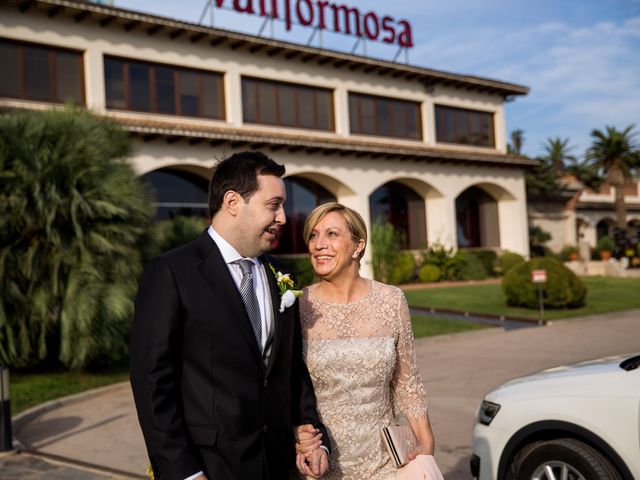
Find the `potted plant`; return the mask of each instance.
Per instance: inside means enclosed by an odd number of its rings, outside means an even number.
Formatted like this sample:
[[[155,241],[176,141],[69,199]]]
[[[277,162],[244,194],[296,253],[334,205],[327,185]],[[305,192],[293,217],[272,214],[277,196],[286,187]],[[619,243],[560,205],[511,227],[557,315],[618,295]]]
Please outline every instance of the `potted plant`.
[[[612,238],[606,235],[605,235],[599,239],[597,245],[597,249],[599,253],[600,259],[605,261],[611,258],[612,253],[615,248],[615,244]]]
[[[578,259],[578,248],[572,245],[566,245],[560,252],[560,256],[563,262],[564,261],[577,261]]]

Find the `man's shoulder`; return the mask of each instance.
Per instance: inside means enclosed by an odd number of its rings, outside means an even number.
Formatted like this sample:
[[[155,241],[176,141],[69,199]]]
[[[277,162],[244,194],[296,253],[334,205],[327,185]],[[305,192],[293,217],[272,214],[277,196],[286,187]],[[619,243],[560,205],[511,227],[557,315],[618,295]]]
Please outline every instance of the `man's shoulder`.
[[[161,261],[171,265],[178,263],[181,263],[190,258],[197,259],[201,259],[209,253],[214,244],[214,243],[206,231],[190,242],[167,251],[158,256],[155,260]]]

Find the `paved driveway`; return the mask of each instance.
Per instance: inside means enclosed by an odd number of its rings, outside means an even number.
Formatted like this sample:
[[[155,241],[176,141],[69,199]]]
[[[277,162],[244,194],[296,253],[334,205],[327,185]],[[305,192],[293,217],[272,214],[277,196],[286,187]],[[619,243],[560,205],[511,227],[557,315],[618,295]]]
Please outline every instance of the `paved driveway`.
[[[626,312],[571,320],[564,320],[545,327],[521,329],[507,332],[500,330],[477,331],[443,337],[421,339],[417,340],[417,357],[430,400],[431,418],[436,438],[436,458],[447,480],[471,479],[468,464],[470,454],[471,435],[476,410],[485,393],[507,380],[560,364],[571,363],[597,357],[632,352],[640,352],[640,310]]]
[[[431,418],[436,436],[437,448],[436,457],[447,480],[470,479],[468,464],[470,453],[470,440],[476,408],[486,392],[506,380],[548,367],[606,355],[640,351],[640,310],[560,322],[544,327],[506,331],[495,329],[417,340],[417,357],[430,400]],[[47,454],[110,468],[112,474],[118,471],[142,475],[147,465],[146,454],[135,414],[130,390],[127,384],[121,384],[42,413],[19,427],[13,433],[26,445]]]

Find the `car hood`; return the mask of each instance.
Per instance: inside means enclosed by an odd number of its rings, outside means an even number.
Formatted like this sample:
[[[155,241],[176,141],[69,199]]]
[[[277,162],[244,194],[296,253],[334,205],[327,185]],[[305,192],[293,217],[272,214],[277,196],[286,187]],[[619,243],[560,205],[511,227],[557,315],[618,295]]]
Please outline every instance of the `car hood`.
[[[555,367],[509,381],[498,387],[487,395],[488,400],[500,402],[500,397],[525,396],[529,399],[540,396],[582,396],[586,395],[595,396],[640,396],[640,369],[627,371],[620,367],[620,362],[635,355],[630,354],[609,357],[586,361],[570,365]]]

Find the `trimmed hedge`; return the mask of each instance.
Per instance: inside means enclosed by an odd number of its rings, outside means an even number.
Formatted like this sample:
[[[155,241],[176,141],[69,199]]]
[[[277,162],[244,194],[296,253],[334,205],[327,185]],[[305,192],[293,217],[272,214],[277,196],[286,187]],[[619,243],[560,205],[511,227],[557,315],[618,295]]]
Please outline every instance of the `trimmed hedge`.
[[[456,253],[456,257],[461,258],[460,268],[454,280],[481,280],[487,278],[488,275],[485,269],[485,266],[481,259],[473,252],[460,250]]]
[[[502,286],[509,306],[520,306],[530,308],[538,308],[538,286],[531,281],[531,270],[546,270],[547,282],[542,284],[543,290],[544,306],[551,309],[570,308],[577,308],[584,305],[587,291],[586,287],[580,278],[556,259],[545,257],[538,257],[510,269],[503,279]]]
[[[415,273],[415,260],[413,254],[404,252],[396,254],[389,274],[389,284],[395,285],[407,283],[414,279]]]
[[[425,264],[419,269],[418,276],[420,282],[427,283],[431,283],[436,282],[440,279],[441,275],[441,270],[437,265],[431,264]]]
[[[491,277],[496,275],[495,268],[497,261],[497,255],[496,251],[488,249],[476,249],[472,250],[468,250],[467,252],[472,254],[481,261],[485,272],[486,277]]]
[[[510,270],[514,267],[521,264],[525,262],[524,257],[516,253],[510,252],[505,252],[498,257],[495,268],[497,273],[500,275],[504,275]]]

